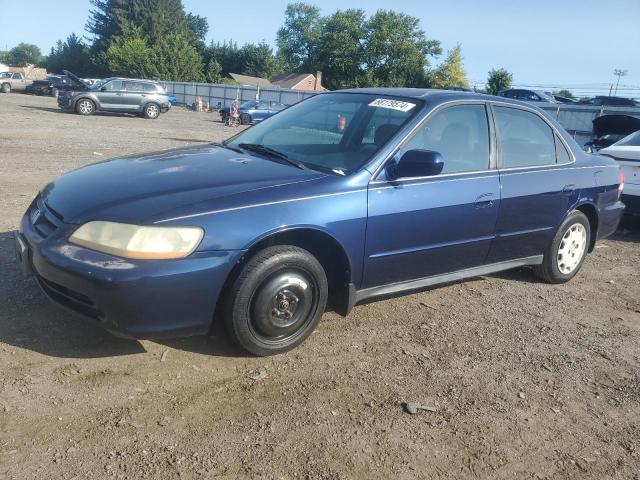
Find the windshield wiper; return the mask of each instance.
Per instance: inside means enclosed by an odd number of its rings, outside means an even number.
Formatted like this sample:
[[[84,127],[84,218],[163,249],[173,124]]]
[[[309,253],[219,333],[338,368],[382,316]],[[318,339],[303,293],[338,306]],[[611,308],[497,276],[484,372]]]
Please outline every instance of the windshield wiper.
[[[280,160],[288,164],[301,169],[308,170],[308,168],[303,163],[295,161],[291,159],[285,154],[262,144],[240,143],[238,146],[242,149],[257,153],[262,155]]]
[[[243,154],[245,152],[244,151],[237,147],[234,147],[224,142],[220,143],[214,142],[212,145],[221,147],[234,151],[234,152]]]

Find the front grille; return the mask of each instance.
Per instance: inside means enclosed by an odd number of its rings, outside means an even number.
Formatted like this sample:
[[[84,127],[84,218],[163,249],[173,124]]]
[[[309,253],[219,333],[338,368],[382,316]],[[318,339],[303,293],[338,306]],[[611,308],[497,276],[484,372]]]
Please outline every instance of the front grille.
[[[85,316],[98,320],[102,319],[105,315],[95,305],[91,299],[87,296],[69,289],[63,286],[37,275],[37,280],[40,286],[47,296],[56,302]]]
[[[62,216],[49,207],[41,198],[38,198],[28,213],[30,221],[36,232],[41,236],[45,238],[49,237],[52,234],[62,225]]]

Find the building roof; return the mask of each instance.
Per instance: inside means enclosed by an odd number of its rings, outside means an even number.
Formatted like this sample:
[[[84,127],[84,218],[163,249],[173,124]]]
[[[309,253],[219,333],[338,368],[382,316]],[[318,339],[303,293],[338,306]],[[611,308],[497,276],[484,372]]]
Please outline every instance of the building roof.
[[[271,78],[271,83],[278,86],[282,88],[292,88],[296,85],[310,76],[314,75],[307,73],[286,73],[284,74],[277,75]]]
[[[263,87],[269,87],[273,85],[269,80],[264,78],[238,74],[234,73],[228,74],[236,81],[243,85],[247,85]]]

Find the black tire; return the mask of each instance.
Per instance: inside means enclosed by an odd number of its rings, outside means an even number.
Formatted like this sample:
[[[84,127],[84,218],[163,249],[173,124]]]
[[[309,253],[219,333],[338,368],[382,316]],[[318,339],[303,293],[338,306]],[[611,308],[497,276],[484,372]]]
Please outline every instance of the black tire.
[[[49,94],[49,95],[55,97],[53,98],[57,98],[59,93],[59,89],[57,88],[52,88]]]
[[[11,91],[11,85],[8,83],[3,83],[1,89],[3,93],[10,93]]]
[[[246,114],[241,114],[240,119],[241,126],[242,125],[247,125],[251,124],[252,120],[251,116],[250,115],[245,113]]]
[[[294,348],[301,343],[313,332],[324,312],[327,303],[328,287],[325,271],[316,258],[306,250],[292,246],[273,246],[260,251],[247,261],[232,281],[227,291],[223,313],[228,334],[244,349],[257,356],[266,356],[282,353]]]
[[[589,248],[591,237],[590,224],[586,214],[574,209],[567,217],[560,226],[551,244],[545,253],[542,264],[534,266],[533,270],[538,277],[549,283],[556,284],[568,282],[578,273],[586,257]],[[576,235],[581,239],[574,243],[572,235]],[[561,249],[566,251],[561,254]],[[567,244],[569,240],[573,244]],[[567,254],[566,248],[570,249]]]
[[[226,124],[228,121],[228,114],[222,113],[221,115],[221,119],[222,123]]]
[[[143,112],[143,116],[148,119],[156,119],[160,116],[161,110],[159,105],[155,103],[149,103],[144,106]]]
[[[75,106],[75,112],[81,115],[86,116],[92,115],[94,112],[95,114],[96,107],[95,103],[91,100],[87,98],[83,98],[78,100]]]

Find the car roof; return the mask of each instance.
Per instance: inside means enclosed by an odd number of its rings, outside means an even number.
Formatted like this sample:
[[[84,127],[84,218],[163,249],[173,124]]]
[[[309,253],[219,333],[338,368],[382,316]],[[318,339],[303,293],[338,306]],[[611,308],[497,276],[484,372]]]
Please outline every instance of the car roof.
[[[155,80],[141,79],[132,78],[120,77],[111,77],[103,79],[103,81],[108,82],[106,81],[118,80],[135,81],[149,83],[162,86],[160,82]]]
[[[354,89],[337,90],[332,93],[359,93],[377,95],[385,95],[426,100],[432,103],[438,103],[456,100],[475,100],[494,101],[532,108],[531,104],[513,99],[480,93],[450,90],[409,88],[358,88]]]

